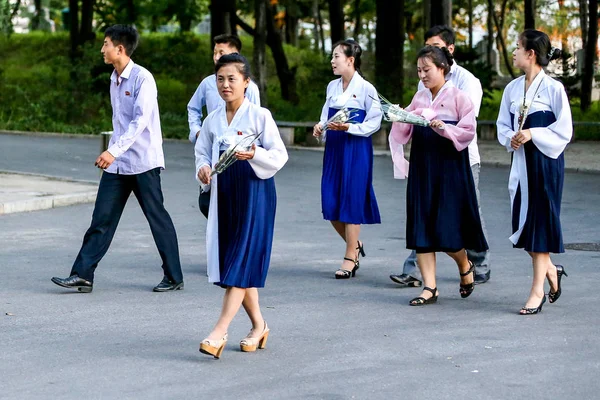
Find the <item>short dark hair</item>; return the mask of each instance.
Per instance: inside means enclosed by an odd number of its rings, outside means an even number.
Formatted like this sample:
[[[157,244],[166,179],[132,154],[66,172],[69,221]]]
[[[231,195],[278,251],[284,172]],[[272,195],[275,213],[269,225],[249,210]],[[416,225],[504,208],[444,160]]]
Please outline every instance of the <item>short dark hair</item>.
[[[444,75],[448,74],[453,63],[453,57],[449,50],[445,47],[438,47],[429,45],[422,48],[417,55],[417,59],[426,58],[430,59],[435,66],[444,70]]]
[[[546,33],[533,29],[528,29],[519,34],[519,41],[526,51],[533,50],[536,55],[536,63],[542,67],[546,67],[550,61],[560,58],[562,55],[562,50],[557,48],[552,47],[549,37]]]
[[[116,45],[122,45],[125,49],[127,56],[131,57],[131,56],[137,47],[139,42],[139,34],[135,27],[128,25],[122,25],[118,24],[110,27],[105,31],[104,35],[105,39],[107,37]]]
[[[243,56],[238,53],[229,53],[231,54],[224,55],[220,57],[215,66],[215,73],[217,73],[223,66],[231,64],[236,64],[239,73],[243,75],[244,79],[249,79],[251,76],[250,65],[247,59]]]
[[[425,41],[433,37],[438,36],[448,45],[455,44],[455,34],[452,28],[446,25],[436,25],[431,28],[425,33],[424,38]]]
[[[354,65],[355,70],[362,74],[360,69],[361,65],[361,61],[362,49],[359,44],[355,41],[350,39],[339,41],[334,44],[332,48],[334,49],[339,46],[341,46],[346,57],[354,57]]]
[[[241,52],[242,48],[242,43],[238,36],[229,34],[222,34],[214,37],[213,40],[214,45],[219,44],[228,44],[230,48],[231,47],[234,47],[239,52]]]

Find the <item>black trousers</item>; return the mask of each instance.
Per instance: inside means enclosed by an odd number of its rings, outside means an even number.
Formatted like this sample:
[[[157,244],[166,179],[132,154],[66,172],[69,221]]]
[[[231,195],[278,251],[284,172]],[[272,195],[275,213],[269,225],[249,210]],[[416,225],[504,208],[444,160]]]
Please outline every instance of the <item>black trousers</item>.
[[[202,192],[202,187],[200,187],[200,191],[198,200],[199,208],[200,212],[207,218],[208,218],[210,199],[210,191],[208,192]]]
[[[143,173],[134,175],[123,175],[104,172],[101,178],[91,224],[84,236],[82,246],[72,268],[71,275],[76,274],[86,280],[93,281],[95,269],[102,258],[107,252],[127,201],[132,191],[135,195],[150,226],[151,231],[163,264],[164,275],[173,281],[179,282],[183,281],[176,232],[170,216],[164,207],[160,176],[160,168],[156,168]]]

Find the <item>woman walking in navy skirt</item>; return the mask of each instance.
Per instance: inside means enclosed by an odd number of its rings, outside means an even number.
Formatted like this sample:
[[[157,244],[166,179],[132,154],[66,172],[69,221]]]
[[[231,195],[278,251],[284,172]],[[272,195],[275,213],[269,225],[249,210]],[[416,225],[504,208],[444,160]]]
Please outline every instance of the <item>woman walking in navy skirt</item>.
[[[317,137],[324,137],[325,144],[321,190],[323,218],[329,220],[336,231],[346,243],[345,254],[340,268],[335,273],[335,279],[346,279],[354,277],[359,266],[359,255],[365,255],[362,243],[359,238],[361,224],[377,224],[381,222],[379,211],[372,184],[373,164],[373,149],[371,135],[379,130],[382,114],[376,89],[360,75],[362,49],[354,40],[345,40],[334,45],[331,63],[334,74],[342,77],[329,83],[326,97],[319,123],[315,125],[313,134]],[[350,111],[349,121],[329,123],[324,133],[323,124],[340,110],[346,108]]]
[[[404,169],[405,160],[402,145],[412,138],[407,189],[407,209],[406,240],[407,248],[416,250],[418,265],[423,277],[424,287],[421,295],[409,301],[411,306],[419,306],[436,302],[439,294],[436,282],[436,252],[446,252],[457,264],[461,280],[459,291],[462,298],[468,297],[474,289],[474,267],[467,258],[465,247],[480,252],[488,249],[479,216],[475,187],[470,165],[467,147],[475,135],[475,116],[474,107],[467,94],[461,91],[445,78],[453,62],[452,54],[445,48],[426,46],[418,53],[417,67],[418,75],[425,88],[417,92],[406,110],[430,120],[429,127],[416,126],[394,121],[390,135],[390,146],[394,163],[400,169]]]
[[[250,81],[250,68],[246,59],[235,52],[220,58],[215,67],[218,91],[226,104],[208,115],[203,124],[202,133],[195,144],[196,166],[196,175],[201,184],[212,186],[207,229],[207,249],[209,281],[226,288],[220,318],[210,334],[200,343],[200,352],[219,358],[228,339],[227,331],[231,321],[242,304],[253,325],[250,332],[240,343],[241,351],[254,351],[265,346],[270,331],[261,313],[257,288],[264,287],[270,261],[276,206],[276,191],[273,176],[287,162],[288,156],[277,127],[269,111],[251,103],[243,96]],[[218,175],[210,176],[220,155],[243,136],[261,134],[250,150],[236,152],[237,161]]]
[[[548,297],[550,303],[556,302],[561,294],[561,277],[567,274],[562,266],[553,264],[549,253],[564,253],[560,217],[560,212],[564,175],[564,150],[572,136],[572,120],[569,102],[563,85],[546,74],[543,69],[552,60],[560,58],[561,50],[552,47],[546,34],[536,30],[526,30],[519,36],[517,47],[513,53],[513,64],[526,74],[509,83],[504,92],[497,124],[499,142],[513,153],[509,182],[509,190],[512,207],[512,235],[510,239],[514,247],[525,249],[533,260],[533,281],[529,296],[520,313],[526,315],[540,312],[545,302],[544,281],[548,279],[550,286]]]

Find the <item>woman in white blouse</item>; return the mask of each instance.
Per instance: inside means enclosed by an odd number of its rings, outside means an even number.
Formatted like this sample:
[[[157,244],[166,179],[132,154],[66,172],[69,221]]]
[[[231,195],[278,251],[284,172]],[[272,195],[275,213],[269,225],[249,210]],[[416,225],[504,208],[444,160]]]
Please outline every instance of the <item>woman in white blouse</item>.
[[[204,122],[202,132],[195,146],[197,180],[203,185],[210,185],[211,196],[207,229],[208,280],[226,289],[220,318],[210,334],[200,343],[200,352],[219,358],[227,341],[228,326],[242,304],[252,323],[252,330],[240,343],[241,351],[254,351],[258,348],[264,348],[269,334],[269,329],[261,313],[257,288],[264,287],[270,261],[276,205],[276,194],[273,176],[287,162],[288,156],[277,127],[269,111],[251,103],[244,95],[250,81],[250,69],[247,59],[236,53],[220,57],[215,67],[218,91],[226,104],[208,115]],[[218,175],[211,176],[211,172],[221,153],[246,135],[261,134],[250,150],[236,152],[237,161]]]
[[[520,314],[526,315],[539,313],[546,300],[544,292],[544,280],[548,279],[550,286],[548,297],[551,304],[561,296],[561,277],[566,274],[562,266],[553,264],[549,253],[564,253],[560,220],[560,212],[564,175],[564,150],[572,136],[572,120],[569,102],[563,85],[546,74],[543,69],[552,60],[560,58],[561,50],[552,47],[547,34],[534,30],[526,30],[520,36],[513,57],[514,66],[522,70],[525,74],[509,83],[505,89],[497,122],[498,140],[513,156],[509,180],[509,190],[512,207],[512,235],[510,239],[514,247],[523,249],[531,255],[533,266],[533,282],[529,296]]]

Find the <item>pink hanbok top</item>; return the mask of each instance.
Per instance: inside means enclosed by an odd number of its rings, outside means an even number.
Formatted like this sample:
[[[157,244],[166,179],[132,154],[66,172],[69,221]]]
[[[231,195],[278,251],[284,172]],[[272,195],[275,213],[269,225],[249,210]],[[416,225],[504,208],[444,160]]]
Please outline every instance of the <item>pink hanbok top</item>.
[[[429,120],[456,121],[456,125],[445,124],[445,129],[429,128],[441,136],[451,140],[457,151],[462,151],[469,145],[476,135],[476,122],[475,109],[467,94],[456,88],[451,82],[447,81],[437,94],[436,98],[432,100],[432,95],[430,89],[424,89],[417,92],[409,105],[404,109]],[[411,139],[414,125],[394,121],[389,136],[389,140],[394,168],[394,178],[403,179],[407,177],[409,164],[404,155],[403,145]]]

